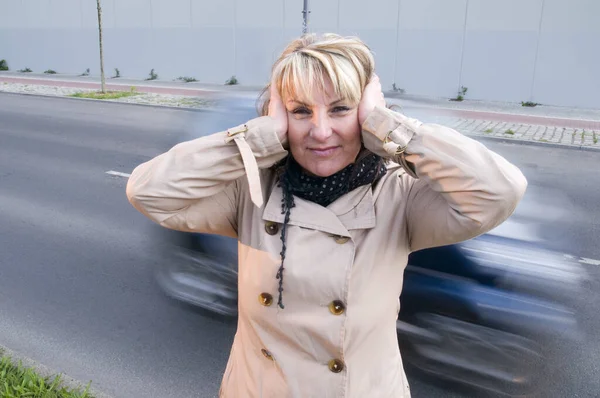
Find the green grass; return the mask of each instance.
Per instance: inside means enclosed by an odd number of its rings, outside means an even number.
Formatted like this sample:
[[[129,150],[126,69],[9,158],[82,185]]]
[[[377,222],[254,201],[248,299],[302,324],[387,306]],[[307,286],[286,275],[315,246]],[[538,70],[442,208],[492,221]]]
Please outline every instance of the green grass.
[[[506,134],[513,135],[516,133],[511,129],[506,130],[504,133]]]
[[[492,133],[493,131],[493,129],[489,128],[483,131],[486,133]]]
[[[81,92],[70,95],[72,97],[80,98],[101,99],[116,99],[138,95],[142,94],[135,91],[108,91],[104,93],[98,92]]]
[[[5,398],[23,398],[27,397],[38,398],[92,398],[89,392],[90,384],[82,391],[75,389],[70,389],[62,385],[60,376],[48,377],[44,377],[40,375],[33,370],[25,367],[20,363],[14,363],[9,357],[4,355],[0,352],[0,397]]]

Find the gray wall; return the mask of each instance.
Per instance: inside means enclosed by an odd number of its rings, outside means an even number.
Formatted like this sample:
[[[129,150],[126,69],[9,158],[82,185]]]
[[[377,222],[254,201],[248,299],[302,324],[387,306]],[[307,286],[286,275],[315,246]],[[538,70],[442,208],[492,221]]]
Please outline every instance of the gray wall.
[[[376,54],[378,72],[386,89],[394,84],[412,94],[453,97],[461,85],[469,88],[467,98],[508,101],[532,100],[540,103],[586,107],[600,107],[600,0],[310,0],[310,31],[358,35],[368,43]],[[267,81],[270,66],[287,41],[302,33],[302,0],[103,0],[105,66],[109,76],[117,66],[124,77],[145,77],[153,67],[163,80],[189,75],[208,83],[221,83],[234,74],[242,84],[261,85]],[[80,73],[87,68],[98,75],[96,0],[0,0],[0,57],[8,60],[12,70],[27,67],[39,72],[49,68],[65,73]]]

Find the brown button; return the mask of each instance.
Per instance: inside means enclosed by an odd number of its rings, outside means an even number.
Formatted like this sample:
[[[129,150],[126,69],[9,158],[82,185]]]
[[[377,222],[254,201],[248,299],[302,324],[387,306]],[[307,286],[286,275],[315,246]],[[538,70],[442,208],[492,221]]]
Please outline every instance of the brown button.
[[[271,305],[273,301],[273,297],[271,294],[267,293],[261,293],[258,298],[261,305],[262,304],[264,306],[269,306]]]
[[[329,309],[332,314],[336,315],[340,315],[344,313],[346,308],[345,304],[341,301],[339,300],[335,300],[329,304]]]
[[[343,371],[345,367],[345,366],[344,362],[338,359],[332,359],[329,363],[328,365],[331,372],[335,373],[339,373]]]
[[[339,244],[343,244],[347,243],[350,239],[351,238],[347,237],[336,235],[338,236],[334,236],[334,238],[335,242]]]
[[[263,348],[264,349],[261,349],[262,354],[268,359],[270,360],[274,360],[274,359],[271,353],[267,350]]]
[[[268,221],[268,222],[265,223],[265,228],[266,232],[270,235],[274,235],[278,233],[279,229],[279,225],[277,223]]]

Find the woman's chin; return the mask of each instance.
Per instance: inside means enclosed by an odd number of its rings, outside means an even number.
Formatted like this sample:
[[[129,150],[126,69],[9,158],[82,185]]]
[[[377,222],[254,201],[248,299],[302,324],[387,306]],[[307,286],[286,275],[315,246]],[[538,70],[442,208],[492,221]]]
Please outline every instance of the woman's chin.
[[[323,164],[311,164],[309,168],[305,169],[305,171],[314,176],[325,178],[335,174],[344,168],[344,166],[337,164],[333,164],[330,162],[317,162]]]

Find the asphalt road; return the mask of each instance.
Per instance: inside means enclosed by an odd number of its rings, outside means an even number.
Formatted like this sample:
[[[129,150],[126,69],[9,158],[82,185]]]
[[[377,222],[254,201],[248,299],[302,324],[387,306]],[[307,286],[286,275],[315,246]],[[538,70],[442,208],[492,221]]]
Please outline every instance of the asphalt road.
[[[117,397],[216,397],[235,329],[234,325],[215,319],[165,297],[156,286],[152,272],[164,260],[150,232],[151,223],[133,209],[125,197],[125,179],[105,174],[111,170],[128,173],[138,164],[166,150],[184,126],[189,111],[108,103],[4,94],[0,94],[0,343],[53,369],[85,382],[92,380],[95,388]],[[556,221],[545,233],[558,251],[600,260],[600,153],[512,144],[489,143],[491,147],[521,167],[529,179],[531,192],[541,193],[542,200],[534,205],[541,215]],[[581,293],[583,327],[589,335],[580,347],[570,347],[559,370],[548,382],[542,397],[600,397],[600,314],[600,265],[587,265],[591,281]],[[468,392],[450,392],[447,386],[433,386],[411,377],[412,397],[464,397]],[[558,205],[561,211],[544,212],[547,204]]]

